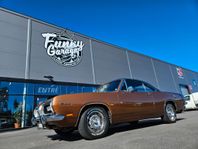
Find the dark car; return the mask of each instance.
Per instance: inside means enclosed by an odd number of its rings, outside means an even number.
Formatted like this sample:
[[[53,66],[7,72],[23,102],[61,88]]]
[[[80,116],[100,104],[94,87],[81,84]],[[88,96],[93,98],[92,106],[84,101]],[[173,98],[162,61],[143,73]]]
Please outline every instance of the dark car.
[[[46,127],[50,129],[54,129],[56,133],[60,134],[60,135],[71,132],[73,130],[77,129],[82,136],[87,139],[93,139],[105,136],[107,132],[110,125],[119,123],[130,122],[137,122],[138,120],[150,118],[161,117],[164,122],[168,123],[172,123],[176,122],[176,112],[182,112],[184,108],[184,102],[183,98],[180,94],[167,92],[162,92],[157,89],[149,84],[145,82],[137,80],[127,79],[119,79],[103,85],[99,86],[96,92],[90,93],[71,94],[65,95],[57,96],[41,104],[37,111],[40,117],[38,123],[42,123]]]

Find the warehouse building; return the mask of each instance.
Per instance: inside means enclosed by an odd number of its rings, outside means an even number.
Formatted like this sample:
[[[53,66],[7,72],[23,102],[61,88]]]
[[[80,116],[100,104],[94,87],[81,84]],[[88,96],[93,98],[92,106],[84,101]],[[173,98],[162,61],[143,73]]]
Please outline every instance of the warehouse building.
[[[52,25],[11,11],[1,8],[0,9],[0,94],[0,129],[9,128],[15,128],[31,126],[31,122],[32,112],[36,105],[50,97],[57,95],[64,94],[88,92],[94,91],[97,85],[103,83],[111,81],[120,78],[130,78],[143,80],[149,83],[163,91],[175,92],[185,94],[198,91],[198,73],[172,64],[167,63],[157,59],[133,52],[133,51],[103,42],[81,34]]]

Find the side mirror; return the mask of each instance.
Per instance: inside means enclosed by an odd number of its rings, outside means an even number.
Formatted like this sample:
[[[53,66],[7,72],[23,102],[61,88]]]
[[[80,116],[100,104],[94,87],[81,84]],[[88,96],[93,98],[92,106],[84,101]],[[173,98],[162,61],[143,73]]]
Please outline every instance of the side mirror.
[[[133,87],[131,86],[127,88],[127,91],[130,92],[134,91]]]

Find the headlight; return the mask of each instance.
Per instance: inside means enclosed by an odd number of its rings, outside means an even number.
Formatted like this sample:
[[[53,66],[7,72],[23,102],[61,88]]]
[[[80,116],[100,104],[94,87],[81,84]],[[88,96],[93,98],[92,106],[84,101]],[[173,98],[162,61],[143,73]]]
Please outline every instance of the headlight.
[[[41,104],[38,109],[39,111],[43,111],[43,104]]]
[[[35,109],[33,113],[35,118],[39,117],[38,111]]]
[[[53,113],[54,113],[53,106],[53,98],[50,103],[50,109],[52,112]]]
[[[44,112],[49,113],[54,113],[53,106],[53,99],[52,99],[48,100],[48,101],[44,106]]]

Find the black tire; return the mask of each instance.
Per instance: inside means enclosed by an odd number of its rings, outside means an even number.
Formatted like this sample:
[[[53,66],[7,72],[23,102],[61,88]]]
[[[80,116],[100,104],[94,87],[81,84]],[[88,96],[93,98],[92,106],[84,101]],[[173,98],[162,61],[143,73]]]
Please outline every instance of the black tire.
[[[93,139],[97,139],[105,136],[109,128],[109,118],[107,113],[104,108],[98,107],[92,107],[85,110],[80,119],[79,125],[78,126],[78,130],[81,136],[85,138],[85,139],[89,139],[89,140]]]
[[[73,132],[75,130],[71,128],[72,129],[54,129],[54,130],[57,134],[61,136],[65,136]]]
[[[135,125],[138,124],[139,121],[137,120],[138,121],[134,121],[130,122],[131,125]]]
[[[167,104],[166,105],[164,111],[164,117],[163,115],[162,120],[166,123],[175,123],[177,118],[176,111],[176,110],[173,104],[169,103]]]

